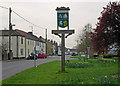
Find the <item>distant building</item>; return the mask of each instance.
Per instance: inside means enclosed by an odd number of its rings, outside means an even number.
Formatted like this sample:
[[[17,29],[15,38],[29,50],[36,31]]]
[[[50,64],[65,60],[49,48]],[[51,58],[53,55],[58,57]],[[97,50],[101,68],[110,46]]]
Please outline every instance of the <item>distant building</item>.
[[[17,30],[12,30],[11,35],[11,49],[13,53],[13,57],[10,59],[15,59],[20,58],[18,59],[24,58],[28,58],[28,57],[32,52],[37,54],[41,52],[42,52],[46,53],[46,39],[45,39],[40,36],[39,38],[32,33],[33,32],[28,32],[28,33],[21,30],[15,29]],[[6,60],[8,59],[9,47],[9,30],[0,30],[0,41],[1,39],[0,44],[0,49],[1,47],[0,54],[0,61],[1,59]],[[57,54],[58,48],[57,42],[48,40],[47,41],[47,54],[51,54],[53,55]],[[5,58],[4,55],[5,57],[4,53],[8,54],[6,56]]]
[[[27,58],[29,54],[33,53],[32,52],[36,53],[34,52],[38,53],[41,52],[42,49],[42,52],[45,52],[45,43],[40,40],[38,40],[40,39],[31,33],[33,32],[29,32],[29,33],[16,29],[17,30],[12,30],[11,37],[11,49],[13,53],[13,58],[10,59],[17,58]],[[5,47],[3,52],[2,50],[1,53],[2,51],[2,55],[5,50],[6,50],[8,54],[9,50],[9,30],[0,30],[0,32],[3,34],[0,34],[0,37],[2,40],[0,44],[2,44],[2,48]]]
[[[13,54],[13,58],[10,59],[21,57],[19,58],[25,57],[25,51],[24,53],[25,49],[25,36],[22,35],[14,30],[12,30],[11,39],[11,49],[14,53]],[[9,50],[9,30],[0,30],[1,33],[2,31],[2,34],[0,34],[0,39],[1,37],[2,41],[0,41],[0,43],[3,45],[1,46],[3,51],[1,51],[2,53],[3,54],[6,50],[8,54]]]

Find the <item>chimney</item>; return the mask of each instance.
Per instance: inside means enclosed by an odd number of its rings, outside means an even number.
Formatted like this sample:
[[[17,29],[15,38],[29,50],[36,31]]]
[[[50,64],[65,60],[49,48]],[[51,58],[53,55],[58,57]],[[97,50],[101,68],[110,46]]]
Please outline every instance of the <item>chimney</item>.
[[[33,35],[33,33],[31,32],[29,32],[27,33]]]

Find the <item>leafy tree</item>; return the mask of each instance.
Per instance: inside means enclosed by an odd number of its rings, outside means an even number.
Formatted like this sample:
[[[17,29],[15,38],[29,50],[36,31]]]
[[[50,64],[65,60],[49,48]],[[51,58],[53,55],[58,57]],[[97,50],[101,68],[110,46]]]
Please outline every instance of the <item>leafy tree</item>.
[[[91,32],[91,38],[93,39],[91,39],[93,43],[94,49],[96,51],[102,52],[103,51],[107,51],[110,45],[111,46],[112,44],[116,44],[118,48],[119,46],[120,48],[120,39],[119,41],[120,33],[120,3],[116,2],[111,2],[105,7],[103,7],[103,12],[102,10],[101,15],[98,19],[99,21],[96,26],[97,26],[94,32]]]

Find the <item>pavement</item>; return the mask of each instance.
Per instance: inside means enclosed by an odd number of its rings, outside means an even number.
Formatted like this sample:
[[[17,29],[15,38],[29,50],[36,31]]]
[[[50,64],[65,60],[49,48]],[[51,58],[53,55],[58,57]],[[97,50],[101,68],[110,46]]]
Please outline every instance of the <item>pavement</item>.
[[[6,79],[7,78],[20,72],[24,70],[29,68],[34,67],[34,60],[29,60],[19,59],[21,60],[16,60],[6,61],[2,61],[2,80]],[[40,59],[36,60],[36,65],[38,65],[49,62],[54,61],[61,60],[61,57],[59,56],[49,56],[48,58],[44,59]],[[68,60],[73,59],[75,58],[70,58],[70,56],[68,55],[66,55],[65,60]]]

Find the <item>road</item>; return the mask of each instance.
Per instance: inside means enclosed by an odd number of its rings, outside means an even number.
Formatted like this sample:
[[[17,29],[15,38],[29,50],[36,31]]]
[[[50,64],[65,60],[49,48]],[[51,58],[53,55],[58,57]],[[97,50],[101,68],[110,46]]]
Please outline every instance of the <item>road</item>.
[[[14,61],[3,61],[2,64],[2,80],[3,80],[13,75],[15,75],[15,74],[20,72],[26,69],[30,68],[34,66],[34,60],[16,60]],[[49,62],[54,61],[61,60],[60,56],[50,56],[52,57],[48,57],[47,59],[39,59],[36,61],[36,65],[38,65]],[[74,58],[70,58],[70,56],[66,55],[66,58],[64,59],[69,60]]]

